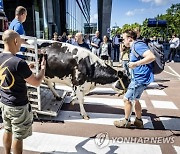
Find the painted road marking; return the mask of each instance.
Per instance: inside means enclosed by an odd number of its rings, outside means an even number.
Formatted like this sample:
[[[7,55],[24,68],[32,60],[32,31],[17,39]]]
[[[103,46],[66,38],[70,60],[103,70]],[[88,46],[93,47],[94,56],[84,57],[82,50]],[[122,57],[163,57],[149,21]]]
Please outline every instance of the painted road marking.
[[[84,104],[97,105],[106,105],[111,106],[115,106],[119,107],[117,106],[123,106],[124,108],[124,104],[123,99],[113,98],[107,98],[97,97],[93,97],[85,96],[84,99]],[[142,108],[147,108],[145,101],[146,100],[140,100],[140,101]],[[68,95],[65,99],[65,103],[70,103],[71,101],[71,97],[69,96]]]
[[[174,103],[170,101],[161,101],[151,100],[152,104],[153,104],[154,108],[169,109],[178,109]]]

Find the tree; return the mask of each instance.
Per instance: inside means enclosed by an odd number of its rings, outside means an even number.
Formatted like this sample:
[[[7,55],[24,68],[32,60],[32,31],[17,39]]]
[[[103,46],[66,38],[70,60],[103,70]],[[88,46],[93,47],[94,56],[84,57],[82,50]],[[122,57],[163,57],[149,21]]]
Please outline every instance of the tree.
[[[176,4],[174,4],[168,9],[167,9],[165,17],[168,23],[168,30],[171,37],[172,33],[176,33],[176,34],[180,35],[180,3]]]
[[[166,14],[160,14],[155,17],[153,17],[157,19],[158,20],[166,20],[167,22],[167,27],[148,27],[147,24],[148,19],[146,19],[144,20],[142,25],[137,24],[139,23],[130,24],[132,25],[127,24],[123,25],[121,32],[122,30],[122,32],[128,29],[134,29],[136,27],[141,26],[141,35],[144,37],[149,38],[154,36],[159,37],[163,37],[163,40],[166,37],[171,37],[173,33],[175,33],[180,36],[180,3],[176,3],[178,4],[172,4],[172,6],[166,10]]]

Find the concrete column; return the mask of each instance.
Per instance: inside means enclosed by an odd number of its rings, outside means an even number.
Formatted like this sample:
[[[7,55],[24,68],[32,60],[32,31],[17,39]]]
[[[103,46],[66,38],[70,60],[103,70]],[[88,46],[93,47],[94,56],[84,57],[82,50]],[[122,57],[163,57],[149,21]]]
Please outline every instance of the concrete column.
[[[112,4],[112,0],[98,0],[98,29],[100,32],[101,37],[105,36],[103,35],[108,35],[109,37],[109,33],[107,33],[107,28],[110,28],[111,16]]]

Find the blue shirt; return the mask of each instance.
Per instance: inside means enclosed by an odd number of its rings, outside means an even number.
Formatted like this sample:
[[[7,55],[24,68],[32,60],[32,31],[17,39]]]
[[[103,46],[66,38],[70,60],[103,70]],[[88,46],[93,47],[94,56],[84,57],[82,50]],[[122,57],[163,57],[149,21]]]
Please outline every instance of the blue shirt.
[[[153,66],[151,62],[150,64],[141,65],[134,68],[133,71],[133,76],[135,81],[140,84],[147,85],[154,81],[153,68],[152,70]],[[148,50],[150,49],[148,47],[145,43],[141,42],[136,42],[138,43],[133,44],[131,48],[130,57],[130,62],[135,62],[143,58],[143,53]],[[132,51],[134,49],[139,56],[140,54],[140,58],[137,58]]]
[[[10,24],[9,29],[11,29],[15,31],[20,35],[25,35],[24,27],[23,27],[22,23],[15,18]]]
[[[15,18],[14,18],[12,22],[10,24],[9,29],[16,31],[19,35],[25,35],[24,27],[23,27],[22,23]],[[20,58],[24,59],[24,55],[17,54],[16,56]],[[23,47],[21,47],[20,51],[24,52],[25,50],[25,48]]]
[[[93,37],[91,42],[94,43],[99,46],[97,49],[101,48],[100,47],[101,39],[96,36]],[[95,47],[94,47],[92,48],[97,48]]]

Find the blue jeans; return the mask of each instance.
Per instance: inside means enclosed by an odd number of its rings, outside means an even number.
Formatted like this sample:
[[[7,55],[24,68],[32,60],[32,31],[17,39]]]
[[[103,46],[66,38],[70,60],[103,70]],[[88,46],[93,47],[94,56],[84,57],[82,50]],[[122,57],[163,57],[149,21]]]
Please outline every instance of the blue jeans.
[[[113,58],[114,61],[119,62],[119,58],[120,54],[119,45],[115,44],[114,47],[114,60]]]
[[[138,83],[133,80],[132,79],[130,84],[129,84],[127,92],[125,94],[124,98],[130,101],[137,100],[139,100],[144,90],[147,86],[147,85],[138,84]]]

